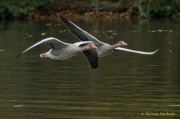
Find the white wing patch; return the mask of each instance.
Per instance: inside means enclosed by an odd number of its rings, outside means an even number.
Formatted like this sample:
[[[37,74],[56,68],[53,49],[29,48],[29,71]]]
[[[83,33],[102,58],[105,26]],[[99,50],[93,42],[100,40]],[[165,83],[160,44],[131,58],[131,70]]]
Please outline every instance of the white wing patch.
[[[134,53],[146,55],[152,55],[158,52],[160,50],[158,49],[157,49],[151,52],[140,51],[136,50],[128,49],[126,48],[119,47],[115,48],[115,50],[124,51]]]
[[[95,44],[91,41],[82,41],[74,43],[74,45],[78,46],[78,47],[83,44]]]
[[[63,42],[57,39],[58,38],[51,37],[47,37],[49,38],[46,38],[34,44],[23,51],[22,54],[23,54],[35,47],[46,42],[53,40],[58,41],[56,42],[62,45],[68,45],[68,43]]]

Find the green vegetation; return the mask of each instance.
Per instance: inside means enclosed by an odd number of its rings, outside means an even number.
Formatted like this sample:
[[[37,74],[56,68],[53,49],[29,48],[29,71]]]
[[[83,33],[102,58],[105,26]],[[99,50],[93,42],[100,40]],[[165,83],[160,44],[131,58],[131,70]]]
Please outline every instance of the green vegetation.
[[[53,18],[54,18],[56,13],[66,15],[68,12],[68,15],[85,15],[88,11],[89,15],[100,16],[102,17],[102,12],[105,17],[109,15],[115,15],[112,13],[115,13],[117,18],[123,19],[124,18],[149,18],[170,17],[179,17],[180,15],[180,0],[75,0],[77,1],[71,0],[20,0],[22,1],[16,0],[0,0],[0,20],[17,19],[25,19],[33,17],[38,19],[43,17],[53,17],[50,15],[54,14]],[[104,14],[106,12],[109,14]]]
[[[0,19],[10,19],[14,18],[21,19],[28,18],[26,17],[31,16],[34,11],[38,9],[46,10],[50,10],[49,1],[47,0],[0,0]]]
[[[167,17],[171,16],[176,15],[180,12],[180,2],[177,0],[135,0],[137,1],[135,6],[134,7],[134,8],[140,17]]]

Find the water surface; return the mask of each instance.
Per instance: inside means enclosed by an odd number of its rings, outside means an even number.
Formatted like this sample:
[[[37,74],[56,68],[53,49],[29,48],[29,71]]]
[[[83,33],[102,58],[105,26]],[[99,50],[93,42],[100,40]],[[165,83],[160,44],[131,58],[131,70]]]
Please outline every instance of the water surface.
[[[155,20],[153,21],[143,20],[138,22],[130,22],[126,23],[118,21],[109,22],[99,21],[88,22],[82,21],[74,21],[80,26],[101,40],[112,44],[122,40],[126,41],[129,45],[128,48],[139,50],[151,51],[159,47],[159,52],[151,56],[147,56],[123,52],[116,52],[106,57],[100,59],[98,70],[92,70],[86,58],[81,54],[66,61],[61,61],[43,60],[39,58],[39,54],[49,49],[43,46],[36,48],[19,58],[14,58],[17,53],[43,38],[53,36],[67,42],[73,43],[79,40],[68,32],[62,24],[55,25],[44,23],[18,22],[4,23],[0,23],[0,83],[0,118],[5,119],[128,119],[161,118],[154,114],[167,113],[175,114],[162,116],[167,119],[180,118],[180,95],[179,66],[180,68],[179,59],[179,42],[180,22],[168,20]]]

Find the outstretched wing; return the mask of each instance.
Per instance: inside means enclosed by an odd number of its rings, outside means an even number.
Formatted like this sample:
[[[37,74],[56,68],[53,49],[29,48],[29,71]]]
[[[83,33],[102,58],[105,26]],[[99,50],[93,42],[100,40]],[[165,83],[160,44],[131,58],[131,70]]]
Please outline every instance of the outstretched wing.
[[[68,20],[65,18],[61,16],[60,17],[63,23],[66,27],[67,28],[76,36],[82,41],[92,41],[97,45],[101,45],[102,42],[100,41],[96,38],[90,34],[79,27],[69,20]]]
[[[118,50],[123,51],[130,52],[139,54],[148,55],[152,55],[159,51],[158,49],[155,50],[151,52],[147,52],[135,50],[125,48],[119,47],[115,48],[115,50],[116,50],[120,51]]]
[[[49,37],[49,38],[42,39],[42,40],[32,45],[23,51],[18,55],[17,56],[17,57],[27,52],[37,46],[42,45],[40,44],[45,44],[51,47],[51,49],[54,49],[55,50],[63,48],[68,46],[68,43],[63,42],[53,37]]]
[[[91,49],[83,51],[83,53],[87,58],[91,65],[91,66],[93,69],[98,68],[98,49],[97,48],[95,49]],[[85,46],[94,42],[90,41],[82,41],[80,42],[74,43],[76,46],[81,47]]]

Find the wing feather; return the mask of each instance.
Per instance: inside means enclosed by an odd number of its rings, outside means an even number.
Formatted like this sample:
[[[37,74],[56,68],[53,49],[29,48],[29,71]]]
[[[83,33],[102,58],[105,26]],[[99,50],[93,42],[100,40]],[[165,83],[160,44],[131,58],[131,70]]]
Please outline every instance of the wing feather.
[[[91,66],[93,69],[98,68],[98,49],[97,48],[95,49],[91,49],[83,51],[83,53],[87,58],[89,62],[91,65]],[[79,42],[73,44],[79,47],[82,47],[88,45],[89,44],[93,44],[93,42],[91,41],[83,41]]]
[[[129,49],[120,47],[116,47],[118,48],[115,48],[115,50],[124,51],[134,53],[146,55],[152,55],[159,51],[158,49],[155,50],[151,52],[140,51],[136,50]]]
[[[66,28],[67,28],[77,37],[82,41],[92,41],[97,45],[101,45],[102,42],[100,41],[92,35],[87,32],[79,27],[80,26],[75,25],[74,23],[69,20],[68,20],[65,18],[61,16],[60,17],[61,19]]]
[[[26,49],[16,56],[17,57],[23,54],[36,47],[37,46],[41,45],[42,44],[46,44],[52,48],[52,49],[57,50],[55,49],[60,49],[65,47],[68,46],[68,43],[63,42],[53,37],[49,37],[44,39],[43,39],[40,41],[32,45]]]

